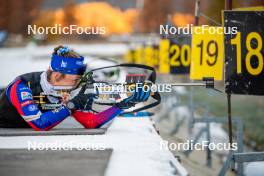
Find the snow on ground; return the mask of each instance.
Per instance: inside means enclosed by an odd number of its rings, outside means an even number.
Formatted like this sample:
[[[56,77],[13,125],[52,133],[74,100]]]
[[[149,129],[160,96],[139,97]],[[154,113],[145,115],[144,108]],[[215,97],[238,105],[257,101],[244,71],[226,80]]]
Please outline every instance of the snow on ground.
[[[0,148],[28,148],[28,142],[34,141],[37,143],[50,143],[54,144],[69,143],[79,144],[81,143],[89,146],[94,147],[95,145],[108,148],[113,148],[113,152],[106,172],[106,176],[120,176],[127,175],[125,176],[146,175],[156,176],[167,175],[187,175],[186,170],[179,164],[178,160],[176,160],[171,152],[167,150],[162,150],[160,144],[162,139],[156,132],[149,118],[116,118],[105,135],[74,136],[46,136],[38,137],[40,136],[14,137],[0,137]]]

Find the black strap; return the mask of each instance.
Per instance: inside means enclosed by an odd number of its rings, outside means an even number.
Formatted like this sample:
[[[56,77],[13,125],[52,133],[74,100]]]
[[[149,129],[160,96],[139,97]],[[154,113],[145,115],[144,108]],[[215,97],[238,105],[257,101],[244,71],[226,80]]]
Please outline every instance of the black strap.
[[[127,111],[122,113],[122,114],[126,114],[133,113],[141,111],[148,109],[149,109],[158,105],[161,103],[161,97],[159,93],[160,92],[156,92],[152,95],[151,96],[152,98],[156,100],[156,101],[152,103],[147,105],[140,108],[135,109],[131,111]],[[102,105],[112,106],[116,104],[117,103],[106,103],[94,102],[95,104]]]
[[[150,96],[157,101],[154,101],[156,102],[147,105],[140,108],[134,109],[136,110],[128,111],[121,114],[126,114],[133,113],[141,111],[152,108],[160,104],[161,102],[161,97],[159,93],[160,92],[155,92],[154,95]]]

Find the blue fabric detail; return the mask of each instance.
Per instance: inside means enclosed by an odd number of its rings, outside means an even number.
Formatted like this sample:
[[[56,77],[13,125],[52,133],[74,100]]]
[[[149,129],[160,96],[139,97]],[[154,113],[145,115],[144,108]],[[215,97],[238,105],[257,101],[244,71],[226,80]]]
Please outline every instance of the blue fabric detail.
[[[64,106],[62,106],[52,111],[44,112],[46,113],[41,113],[36,103],[34,102],[32,93],[31,89],[27,86],[25,82],[21,81],[17,86],[16,89],[17,99],[15,100],[20,106],[15,108],[19,108],[21,110],[21,114],[20,114],[23,118],[25,120],[28,122],[32,122],[32,124],[36,127],[40,129],[45,129],[51,126],[53,126],[57,124],[63,120],[70,115],[70,111]],[[10,101],[12,96],[10,91],[14,83],[18,82],[16,81],[8,87],[7,96]],[[30,120],[31,119],[33,115],[37,116]]]
[[[144,97],[146,96],[147,92],[144,91],[142,87],[141,91],[140,95],[141,93],[140,98],[140,100],[144,100],[145,98]]]
[[[151,93],[149,89],[147,93],[146,91],[145,97],[144,95],[143,101],[146,101],[150,95],[150,94]]]
[[[51,67],[53,71],[55,71],[66,74],[81,75],[85,72],[86,68],[86,66],[84,63],[84,57],[81,56],[80,58],[70,58],[61,56],[54,54],[53,53],[51,60]]]
[[[137,91],[136,89],[137,92],[135,92],[136,96],[135,100],[136,99],[137,101],[140,97],[142,93],[141,89],[142,90],[140,87]]]
[[[70,49],[66,46],[57,50],[57,55],[64,55],[66,53],[70,52]]]
[[[63,120],[70,115],[70,113],[68,109],[64,106],[61,107],[52,111],[44,112],[46,113],[41,114],[40,118],[30,121],[38,128],[41,129],[45,129],[51,126],[55,125],[59,123]]]

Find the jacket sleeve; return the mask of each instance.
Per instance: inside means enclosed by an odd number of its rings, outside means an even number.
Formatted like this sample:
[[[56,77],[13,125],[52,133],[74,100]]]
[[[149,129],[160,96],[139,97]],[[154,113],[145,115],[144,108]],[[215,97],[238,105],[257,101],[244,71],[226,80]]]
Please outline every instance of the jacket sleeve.
[[[113,106],[114,107],[109,108],[104,111],[100,112],[96,114],[90,112],[76,111],[73,113],[73,117],[86,128],[99,128],[117,116],[123,111],[117,107]]]
[[[38,131],[43,130],[48,130],[55,126],[65,119],[67,117],[70,115],[70,111],[64,106],[63,105],[55,110],[42,113],[39,109],[37,105],[33,100],[32,92],[30,88],[26,85],[26,83],[21,80],[18,80],[8,86],[7,92],[7,96],[9,100],[16,109],[23,119],[34,129]]]

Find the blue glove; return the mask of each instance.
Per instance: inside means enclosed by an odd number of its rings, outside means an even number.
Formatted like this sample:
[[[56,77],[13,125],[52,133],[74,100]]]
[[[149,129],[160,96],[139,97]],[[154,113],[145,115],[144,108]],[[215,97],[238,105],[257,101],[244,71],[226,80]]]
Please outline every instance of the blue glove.
[[[143,87],[139,87],[131,93],[133,94],[119,103],[118,103],[115,105],[121,109],[127,109],[133,106],[137,103],[147,101],[149,97],[151,92],[150,90],[145,90],[144,92]]]
[[[144,91],[142,87],[138,87],[138,89],[133,91],[131,96],[123,100],[125,103],[132,102],[141,102],[145,101],[149,98],[151,91],[149,90],[145,91],[147,90]]]

